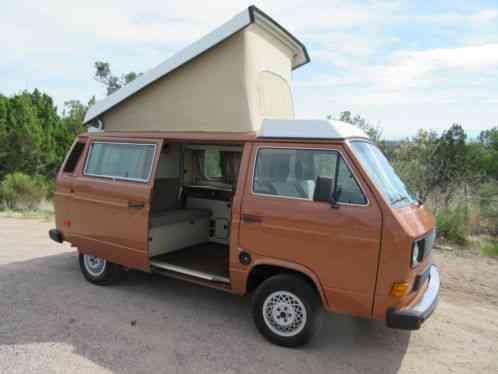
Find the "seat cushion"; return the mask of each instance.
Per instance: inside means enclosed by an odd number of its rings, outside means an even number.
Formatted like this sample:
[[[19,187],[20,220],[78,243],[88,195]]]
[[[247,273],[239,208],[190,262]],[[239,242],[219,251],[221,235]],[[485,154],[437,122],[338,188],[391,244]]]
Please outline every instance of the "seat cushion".
[[[180,208],[180,203],[177,198],[178,196],[178,191],[180,184],[180,178],[162,178],[160,179],[156,179],[152,198],[151,210],[152,214],[159,214],[166,211]]]
[[[171,225],[183,222],[194,221],[205,218],[209,218],[211,214],[209,210],[205,209],[176,209],[174,210],[170,210],[159,213],[152,214],[151,218],[151,222],[150,227],[156,227],[166,225]]]

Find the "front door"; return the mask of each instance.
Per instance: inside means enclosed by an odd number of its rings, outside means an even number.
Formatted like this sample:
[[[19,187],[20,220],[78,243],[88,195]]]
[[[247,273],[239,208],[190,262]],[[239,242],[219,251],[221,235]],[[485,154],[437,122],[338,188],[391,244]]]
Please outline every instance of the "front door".
[[[241,213],[239,247],[262,260],[270,258],[304,267],[316,275],[319,280],[331,309],[366,316],[371,314],[380,246],[381,222],[380,211],[369,189],[357,176],[357,172],[341,145],[315,145],[295,144],[289,145],[262,143],[255,146],[251,158],[253,173],[247,179]],[[336,182],[335,195],[338,204],[333,208],[330,203],[312,201],[317,176],[333,178]]]
[[[97,138],[88,141],[85,161],[72,179],[71,187],[64,202],[71,208],[63,210],[67,216],[58,219],[69,226],[64,228],[73,244],[83,253],[91,254],[128,267],[149,271],[148,253],[149,237],[149,215],[155,171],[163,140],[111,139]]]

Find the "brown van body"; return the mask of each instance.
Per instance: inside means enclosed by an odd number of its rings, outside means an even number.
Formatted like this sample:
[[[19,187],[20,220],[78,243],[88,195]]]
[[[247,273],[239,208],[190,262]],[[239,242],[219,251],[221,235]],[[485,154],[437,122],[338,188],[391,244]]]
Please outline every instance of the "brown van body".
[[[265,265],[291,270],[302,274],[312,281],[320,295],[323,306],[330,311],[383,320],[391,309],[402,310],[416,304],[424,295],[428,282],[400,298],[390,295],[394,282],[407,282],[410,290],[419,275],[431,266],[431,255],[413,269],[410,264],[410,254],[414,240],[423,237],[434,230],[435,220],[431,214],[416,204],[403,208],[392,208],[374,185],[355,157],[348,140],[324,140],[258,139],[255,133],[201,132],[108,132],[81,134],[78,141],[87,143],[73,173],[63,173],[63,167],[58,175],[54,201],[56,213],[56,227],[64,240],[69,242],[82,253],[94,255],[129,268],[150,272],[148,249],[148,234],[150,206],[154,181],[152,177],[148,183],[139,183],[87,176],[83,172],[90,144],[95,140],[156,144],[153,174],[155,172],[163,143],[186,142],[204,144],[235,144],[243,146],[243,150],[237,187],[232,201],[229,252],[229,269],[230,285],[195,280],[179,275],[177,277],[242,295],[251,291],[251,277],[255,270]],[[338,210],[331,208],[330,204],[301,199],[290,199],[256,194],[251,190],[256,152],[259,147],[275,148],[327,149],[339,152],[354,174],[368,200],[366,205],[339,204]],[[240,251],[250,253],[252,261],[247,265],[240,262]]]

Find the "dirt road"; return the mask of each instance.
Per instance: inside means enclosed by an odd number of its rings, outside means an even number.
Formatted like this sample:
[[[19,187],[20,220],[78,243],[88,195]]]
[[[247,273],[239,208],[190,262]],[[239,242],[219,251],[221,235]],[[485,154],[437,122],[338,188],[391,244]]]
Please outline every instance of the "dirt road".
[[[75,251],[48,240],[47,231],[52,224],[33,220],[19,220],[0,218],[0,373],[267,373],[462,373],[498,373],[498,261],[474,255],[458,256],[448,252],[436,252],[435,260],[442,269],[443,283],[442,297],[436,312],[420,331],[412,333],[387,329],[382,322],[371,322],[338,315],[326,315],[321,331],[311,345],[299,350],[292,350],[270,345],[256,332],[250,316],[250,300],[170,279],[133,272],[119,286],[97,287],[85,282],[79,270]]]

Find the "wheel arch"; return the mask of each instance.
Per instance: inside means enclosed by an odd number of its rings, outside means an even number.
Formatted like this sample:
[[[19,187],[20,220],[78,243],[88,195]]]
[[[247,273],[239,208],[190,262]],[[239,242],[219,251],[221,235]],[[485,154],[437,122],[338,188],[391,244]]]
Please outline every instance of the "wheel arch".
[[[246,281],[245,293],[251,293],[263,282],[272,276],[283,273],[294,274],[300,277],[310,284],[320,298],[322,305],[328,310],[328,303],[322,287],[316,274],[309,269],[301,265],[292,263],[288,263],[284,261],[275,260],[273,261],[261,261],[257,262],[249,269]]]

